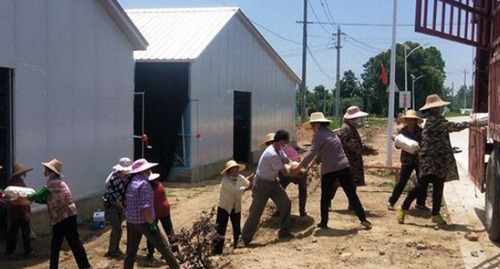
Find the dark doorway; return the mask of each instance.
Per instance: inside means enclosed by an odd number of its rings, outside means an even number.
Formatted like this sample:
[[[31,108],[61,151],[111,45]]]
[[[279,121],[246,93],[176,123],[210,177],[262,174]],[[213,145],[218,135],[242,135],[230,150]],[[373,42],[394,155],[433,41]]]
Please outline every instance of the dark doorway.
[[[13,69],[5,68],[0,68],[0,165],[4,168],[0,170],[0,188],[5,188],[7,184],[7,179],[9,179],[11,175],[12,162],[13,158],[12,128],[13,126],[12,122],[13,92],[13,83],[14,73]],[[0,238],[4,239],[7,231],[7,208],[0,206]]]
[[[142,136],[142,129],[144,125],[144,132],[148,138],[148,143],[152,148],[144,148],[144,157],[151,162],[158,162],[159,166],[154,169],[156,173],[160,173],[162,181],[167,178],[174,162],[175,154],[178,145],[181,140],[182,116],[189,102],[188,93],[189,63],[136,63],[135,80],[135,89],[136,93],[143,92],[144,96],[136,96],[134,104],[134,134],[138,136]],[[140,158],[143,153],[143,143],[141,139],[134,139],[135,151],[134,155],[135,159]]]
[[[233,154],[235,161],[240,162],[248,163],[250,159],[251,151],[251,93],[235,91],[234,94],[234,120],[233,143]]]

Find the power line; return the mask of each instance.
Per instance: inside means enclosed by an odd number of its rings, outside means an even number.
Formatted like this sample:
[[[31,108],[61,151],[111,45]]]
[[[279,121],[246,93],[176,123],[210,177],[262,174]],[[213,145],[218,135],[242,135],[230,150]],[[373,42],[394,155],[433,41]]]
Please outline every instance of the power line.
[[[326,77],[330,79],[335,79],[331,76],[327,74],[325,70],[319,63],[316,59],[314,55],[309,48],[308,46],[307,49],[309,53],[309,54],[313,60],[313,61],[315,64],[323,74]]]
[[[332,26],[335,31],[337,31],[338,27],[333,19],[333,15],[331,18],[329,15],[327,12],[327,11],[324,5],[322,0],[320,0],[320,3],[324,13],[326,17],[329,22],[329,25],[333,25]],[[330,14],[331,16],[331,11]]]
[[[337,25],[334,19],[328,3],[328,0],[325,0],[326,5],[327,7],[328,13],[330,16],[331,22],[333,22],[334,26],[335,24],[338,29],[339,25]],[[323,5],[323,2],[324,1],[320,0],[322,5]]]
[[[356,42],[368,48],[378,51],[378,52],[383,51],[382,49],[372,46],[353,37],[345,33],[344,34],[344,35]]]
[[[345,40],[345,42],[353,46],[366,51],[369,52],[374,53],[378,53],[381,51],[377,51],[369,48],[363,47],[355,43],[348,41],[350,40]]]
[[[258,23],[253,20],[249,19],[252,23],[260,27],[270,33],[281,39],[295,44],[302,45],[302,43],[295,41],[291,39],[286,38],[275,32],[262,25]]]
[[[292,58],[300,56],[303,53],[299,52],[294,52],[296,53],[291,53],[280,55],[283,58]],[[324,48],[322,49],[310,50],[313,52],[318,53],[322,53],[332,50],[328,48]]]
[[[308,1],[308,4],[313,14],[318,21],[319,21],[319,18],[316,13],[310,1]],[[324,25],[320,24],[320,25],[325,32],[330,35],[331,33],[332,32],[328,31]]]
[[[320,44],[321,45],[307,46],[311,49],[315,49],[322,48],[328,49],[328,46],[332,44],[329,42],[330,43]],[[301,51],[301,48],[296,48],[298,49],[291,49],[280,51],[277,52],[279,53],[287,54],[290,53],[297,52]]]

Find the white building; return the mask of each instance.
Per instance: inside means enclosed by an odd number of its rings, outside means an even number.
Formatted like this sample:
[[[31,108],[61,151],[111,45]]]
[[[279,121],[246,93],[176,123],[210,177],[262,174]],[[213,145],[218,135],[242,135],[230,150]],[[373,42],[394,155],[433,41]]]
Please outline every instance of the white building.
[[[22,162],[36,170],[28,174],[26,183],[37,190],[45,184],[41,162],[57,158],[63,161],[63,172],[75,198],[79,201],[102,193],[106,176],[119,156],[133,156],[133,112],[134,68],[133,50],[145,50],[148,44],[116,0],[1,0],[0,6],[0,164],[4,167],[0,180],[8,179],[13,162]],[[79,210],[82,215],[96,207],[80,205]],[[100,195],[94,204],[102,208]],[[0,215],[2,222],[7,219]]]
[[[258,143],[267,133],[282,129],[288,130],[294,140],[295,136],[295,92],[299,79],[296,75],[257,30],[239,8],[199,8],[193,9],[171,9],[127,10],[128,14],[150,43],[148,50],[135,53],[136,65],[136,91],[146,93],[145,131],[153,148],[145,151],[146,157],[162,164],[161,172],[168,173],[172,159],[176,165],[173,173],[178,180],[200,180],[217,174],[225,161],[233,157],[239,161],[252,162],[259,156]],[[136,131],[141,123],[136,117]]]

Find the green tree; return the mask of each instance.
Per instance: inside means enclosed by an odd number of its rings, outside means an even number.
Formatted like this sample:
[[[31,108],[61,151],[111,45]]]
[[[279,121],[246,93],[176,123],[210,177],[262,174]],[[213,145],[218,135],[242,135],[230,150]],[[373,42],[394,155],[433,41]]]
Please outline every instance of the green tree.
[[[472,95],[473,97],[472,90],[472,86],[468,87],[464,86],[461,86],[455,95],[452,99],[447,99],[451,101],[451,104],[450,109],[455,112],[459,112],[461,111],[459,110],[464,108],[464,102],[465,100],[466,106],[466,108],[472,108]],[[464,95],[465,95],[465,99],[464,100]]]
[[[408,91],[412,90],[412,75],[417,77],[422,75],[424,76],[415,83],[415,105],[417,109],[425,104],[426,96],[430,94],[437,94],[444,98],[444,96],[447,92],[444,87],[445,75],[445,63],[439,50],[434,47],[416,49],[407,59],[408,75]],[[361,76],[366,99],[370,100],[371,113],[387,115],[388,106],[388,99],[387,86],[382,83],[381,74],[381,61],[386,69],[386,73],[390,80],[389,74],[390,66],[390,49],[371,58],[364,65],[364,72]],[[396,76],[395,81],[400,91],[404,91],[405,86],[404,69],[405,62],[404,55],[404,48],[401,44],[397,44],[396,53]],[[404,42],[410,47],[410,51],[421,44],[410,42]],[[395,112],[399,111],[398,95],[396,92]]]

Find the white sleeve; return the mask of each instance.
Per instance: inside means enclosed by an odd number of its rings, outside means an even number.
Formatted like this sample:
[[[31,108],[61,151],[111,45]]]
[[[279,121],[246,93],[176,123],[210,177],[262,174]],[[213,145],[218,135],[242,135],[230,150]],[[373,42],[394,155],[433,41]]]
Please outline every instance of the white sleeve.
[[[270,158],[269,159],[270,165],[271,165],[274,171],[278,171],[284,168],[284,164],[283,163],[280,156],[278,154]]]

